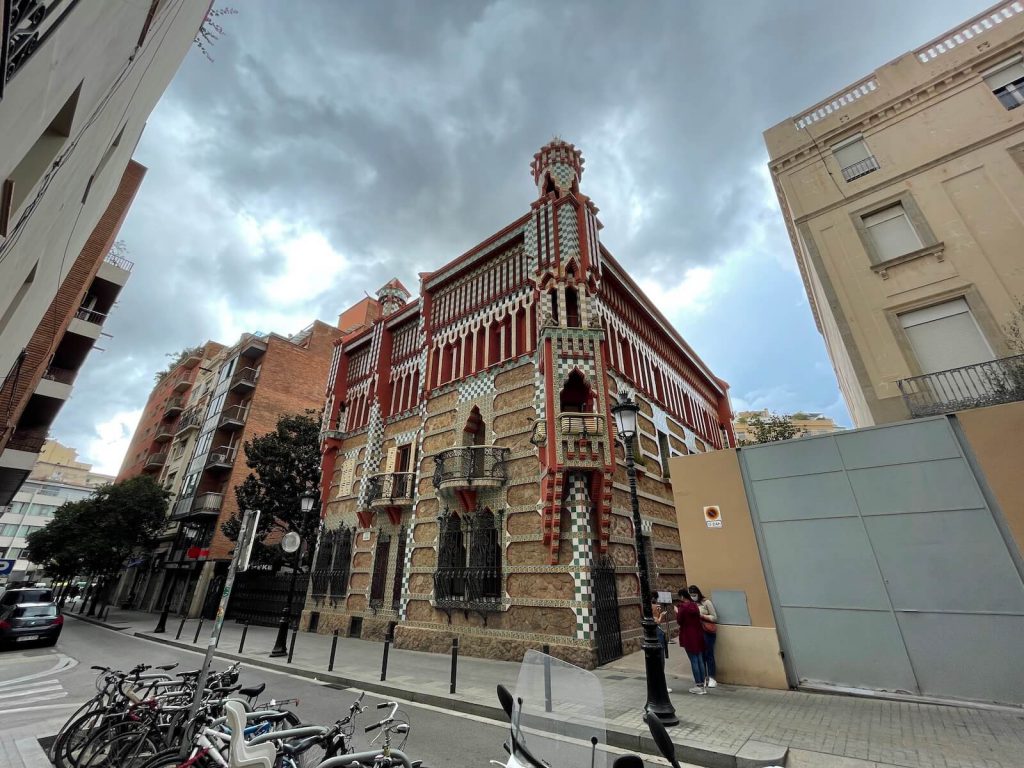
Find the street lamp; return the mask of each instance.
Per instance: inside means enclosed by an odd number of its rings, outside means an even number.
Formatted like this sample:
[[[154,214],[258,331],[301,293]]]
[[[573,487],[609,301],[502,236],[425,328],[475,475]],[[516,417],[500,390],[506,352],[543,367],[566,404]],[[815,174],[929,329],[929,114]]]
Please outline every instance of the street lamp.
[[[287,635],[289,626],[291,622],[291,614],[297,575],[301,561],[302,542],[298,535],[291,537],[296,540],[294,552],[294,562],[286,604],[282,614],[274,647],[270,653],[269,657],[279,657],[287,655]],[[314,505],[315,497],[308,489],[300,498],[300,506],[302,513],[300,530],[305,531],[307,527],[307,518]],[[282,547],[285,548],[290,534],[286,534],[285,538],[282,542]],[[290,552],[290,546],[284,550]]]
[[[657,635],[657,625],[653,618],[651,590],[648,575],[647,554],[641,538],[641,524],[634,457],[632,443],[637,431],[637,420],[638,406],[627,394],[611,410],[616,422],[617,434],[624,446],[627,474],[629,479],[634,541],[636,549],[641,593],[641,604],[643,636],[641,647],[644,652],[647,684],[647,701],[645,710],[654,714],[663,725],[670,726],[680,723],[669,698],[665,674],[663,649]]]

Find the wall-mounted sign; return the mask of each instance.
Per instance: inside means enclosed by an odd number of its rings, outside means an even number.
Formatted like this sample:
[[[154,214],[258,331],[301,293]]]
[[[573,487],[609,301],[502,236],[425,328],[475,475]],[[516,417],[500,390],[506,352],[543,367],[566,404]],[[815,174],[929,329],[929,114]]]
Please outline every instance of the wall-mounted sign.
[[[723,524],[722,521],[722,515],[720,507],[717,505],[712,505],[703,507],[705,520],[707,528],[721,528]]]

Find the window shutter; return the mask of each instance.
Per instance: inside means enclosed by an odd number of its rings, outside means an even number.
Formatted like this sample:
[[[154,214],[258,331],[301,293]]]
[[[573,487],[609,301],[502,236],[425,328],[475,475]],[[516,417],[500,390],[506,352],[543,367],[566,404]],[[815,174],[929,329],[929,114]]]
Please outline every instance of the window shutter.
[[[864,217],[863,221],[876,247],[880,259],[884,261],[920,249],[923,245],[904,210],[902,204],[897,204],[877,213]]]
[[[346,458],[342,465],[341,475],[338,492],[338,497],[347,496],[351,494],[354,480],[354,471],[356,462],[354,458]]]
[[[989,88],[994,91],[1004,87],[1020,79],[1024,78],[1024,63],[1019,58],[1016,62],[992,72],[984,77],[984,79]]]
[[[900,323],[906,331],[919,364],[924,373],[935,373],[994,359],[992,351],[979,329],[965,300],[961,298],[949,302],[900,315]]]
[[[392,446],[387,452],[384,472],[389,474],[395,472],[397,456],[397,446]]]
[[[869,158],[870,154],[866,145],[861,138],[832,150],[837,161],[841,168],[848,168],[856,163]]]

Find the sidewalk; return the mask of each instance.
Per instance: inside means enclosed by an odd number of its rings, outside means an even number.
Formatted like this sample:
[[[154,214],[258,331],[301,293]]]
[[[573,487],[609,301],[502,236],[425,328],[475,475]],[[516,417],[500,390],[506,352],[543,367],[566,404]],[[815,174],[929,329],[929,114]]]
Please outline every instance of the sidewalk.
[[[744,768],[777,764],[800,768],[1017,768],[1024,764],[1024,712],[991,710],[721,685],[702,698],[686,693],[693,679],[673,673],[683,670],[683,656],[677,652],[669,658],[668,679],[680,725],[670,730],[681,760],[701,765]],[[339,637],[333,674],[327,672],[332,636],[298,633],[292,664],[268,657],[277,631],[269,627],[249,627],[242,655],[237,653],[243,627],[226,622],[217,655],[260,666],[458,711],[503,719],[494,690],[498,682],[514,687],[519,664],[459,656],[456,694],[449,694],[450,657],[391,648],[386,682],[379,681],[383,644]],[[646,691],[642,654],[633,654],[596,671],[604,690],[609,740],[613,745],[658,754],[640,717]],[[170,618],[165,635],[152,635],[158,616],[111,609],[106,626],[168,645],[204,649],[213,622],[205,621],[198,645],[192,643],[198,620],[187,621],[179,641],[174,640],[181,619]]]

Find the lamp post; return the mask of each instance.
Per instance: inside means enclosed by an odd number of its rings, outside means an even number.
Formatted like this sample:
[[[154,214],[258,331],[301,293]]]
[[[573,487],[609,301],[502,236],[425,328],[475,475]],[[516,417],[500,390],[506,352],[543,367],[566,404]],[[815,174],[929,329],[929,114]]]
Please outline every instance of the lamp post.
[[[287,655],[287,635],[291,620],[291,614],[297,575],[301,561],[302,543],[300,539],[294,551],[294,562],[286,604],[282,614],[274,647],[270,653],[269,657],[281,657]],[[314,505],[315,497],[311,492],[307,491],[300,498],[300,503],[302,514],[301,530],[305,531],[307,527],[307,518]]]
[[[643,636],[641,647],[644,652],[647,686],[647,699],[645,710],[655,715],[663,725],[670,726],[680,723],[669,698],[665,675],[663,649],[657,635],[657,625],[653,618],[651,592],[648,574],[646,550],[641,539],[641,524],[634,457],[632,443],[637,431],[638,405],[626,395],[611,410],[616,422],[617,433],[624,444],[627,474],[629,479],[634,541],[636,549],[641,593],[641,605]]]

